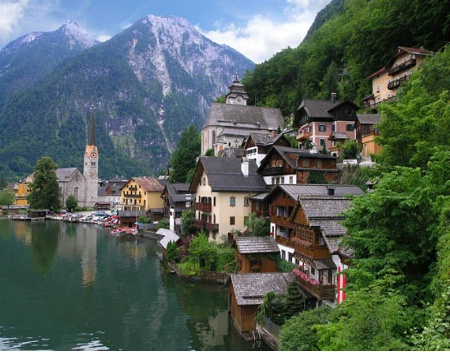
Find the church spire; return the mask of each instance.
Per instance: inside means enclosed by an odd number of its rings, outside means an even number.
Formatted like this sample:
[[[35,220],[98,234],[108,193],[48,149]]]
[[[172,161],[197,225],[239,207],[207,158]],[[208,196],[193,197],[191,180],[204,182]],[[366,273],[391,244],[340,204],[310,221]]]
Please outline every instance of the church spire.
[[[88,141],[87,145],[92,146],[96,145],[95,125],[95,119],[94,110],[92,107],[90,110],[90,128],[88,134]]]

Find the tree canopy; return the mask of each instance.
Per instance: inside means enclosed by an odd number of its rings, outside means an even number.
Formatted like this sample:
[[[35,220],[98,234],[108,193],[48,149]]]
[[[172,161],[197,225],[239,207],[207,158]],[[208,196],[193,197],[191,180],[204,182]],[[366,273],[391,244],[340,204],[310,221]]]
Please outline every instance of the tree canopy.
[[[57,164],[49,157],[44,157],[38,160],[34,168],[34,180],[30,185],[31,191],[27,198],[30,208],[55,210],[60,208],[60,192],[55,171],[57,168]]]

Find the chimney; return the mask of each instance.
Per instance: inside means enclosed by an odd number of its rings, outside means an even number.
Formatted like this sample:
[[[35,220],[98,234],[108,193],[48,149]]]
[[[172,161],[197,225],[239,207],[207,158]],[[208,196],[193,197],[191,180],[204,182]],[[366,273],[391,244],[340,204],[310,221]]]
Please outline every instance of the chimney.
[[[331,196],[335,195],[335,190],[336,186],[334,185],[328,185],[327,188],[327,194]]]
[[[249,174],[249,159],[247,157],[243,157],[241,161],[241,169],[242,173],[246,178]]]
[[[335,103],[336,101],[336,94],[337,93],[333,92],[331,94],[331,99],[332,103]]]

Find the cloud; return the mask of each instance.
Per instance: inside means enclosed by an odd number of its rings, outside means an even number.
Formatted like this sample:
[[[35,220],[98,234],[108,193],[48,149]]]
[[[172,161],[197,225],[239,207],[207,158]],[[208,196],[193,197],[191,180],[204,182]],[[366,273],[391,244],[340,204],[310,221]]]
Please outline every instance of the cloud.
[[[6,38],[14,31],[17,24],[24,16],[27,7],[29,2],[28,0],[22,0],[18,1],[2,1],[0,4],[0,35],[2,38]]]
[[[267,15],[258,15],[251,17],[244,25],[239,26],[234,23],[224,26],[220,26],[218,29],[210,31],[203,31],[200,27],[199,29],[206,37],[220,44],[226,44],[237,50],[256,63],[260,63],[271,58],[276,53],[288,47],[296,47],[300,44],[314,20],[316,15],[330,0],[311,1],[307,0],[288,0],[283,10],[284,18],[273,18]]]

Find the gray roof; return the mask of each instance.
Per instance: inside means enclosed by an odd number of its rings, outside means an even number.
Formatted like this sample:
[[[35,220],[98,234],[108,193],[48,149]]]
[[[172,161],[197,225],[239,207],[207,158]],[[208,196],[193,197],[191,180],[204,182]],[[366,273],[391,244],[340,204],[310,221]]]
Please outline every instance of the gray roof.
[[[218,103],[212,103],[206,119],[203,128],[216,125],[233,127],[237,129],[254,129],[275,130],[284,125],[283,118],[280,109],[257,107],[258,106],[241,105]]]
[[[274,238],[266,236],[268,237],[236,237],[236,243],[238,251],[242,254],[263,253],[279,253],[279,248]]]
[[[330,197],[336,198],[337,196],[344,197],[348,195],[365,195],[365,192],[355,185],[339,184],[297,184],[293,185],[278,185],[284,191],[293,199],[308,197],[324,196],[328,196],[328,188],[333,186],[334,190],[334,196]]]
[[[126,217],[133,217],[146,216],[146,211],[134,210],[125,210],[127,211],[122,210],[120,211],[119,212],[119,218]]]
[[[263,298],[266,293],[271,292],[278,294],[286,294],[287,292],[288,284],[295,279],[293,273],[259,273],[237,274],[231,274],[230,277],[234,290],[235,295],[238,305],[259,305],[263,303]]]
[[[59,168],[55,171],[56,175],[58,181],[63,181],[70,180],[73,175],[79,169],[72,167],[70,168]]]
[[[357,119],[360,123],[361,124],[376,125],[380,123],[381,119],[381,115],[379,114],[357,114]]]
[[[337,100],[334,102],[330,100],[320,100],[304,99],[299,106],[298,110],[304,109],[307,115],[312,118],[323,117],[333,117],[329,112],[329,110],[343,103]]]
[[[248,176],[244,176],[241,169],[241,158],[235,158],[201,157],[198,163],[196,174],[199,172],[199,167],[202,167],[208,178],[208,184],[210,185],[213,192],[220,191],[251,192],[263,192],[267,190],[267,187],[261,175],[257,173],[257,166],[255,160],[249,160],[249,172]],[[202,175],[195,175],[199,177]]]
[[[159,242],[164,249],[167,249],[167,245],[171,242],[176,242],[181,238],[172,231],[168,229],[159,228],[156,232],[157,235],[160,235],[165,236],[159,240]]]

